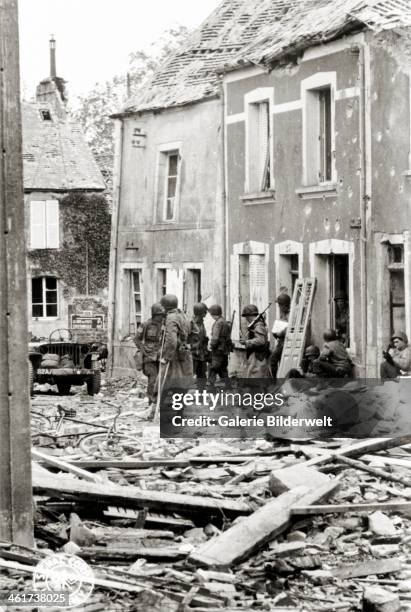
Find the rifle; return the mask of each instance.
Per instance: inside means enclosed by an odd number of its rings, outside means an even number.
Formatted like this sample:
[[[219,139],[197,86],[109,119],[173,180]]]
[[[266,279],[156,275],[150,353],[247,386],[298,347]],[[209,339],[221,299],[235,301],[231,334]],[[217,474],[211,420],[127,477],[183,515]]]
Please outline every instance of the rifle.
[[[271,301],[266,308],[260,313],[256,316],[254,320],[247,325],[247,331],[252,331],[257,323],[261,320],[264,320],[264,316],[268,309],[271,307],[272,303]]]

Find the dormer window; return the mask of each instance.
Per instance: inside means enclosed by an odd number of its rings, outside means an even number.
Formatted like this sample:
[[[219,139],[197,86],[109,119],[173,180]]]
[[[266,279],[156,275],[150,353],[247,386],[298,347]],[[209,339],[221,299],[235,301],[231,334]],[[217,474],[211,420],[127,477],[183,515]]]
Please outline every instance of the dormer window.
[[[52,119],[50,111],[47,109],[43,109],[41,110],[40,111],[41,116],[43,120],[44,121],[52,121]]]

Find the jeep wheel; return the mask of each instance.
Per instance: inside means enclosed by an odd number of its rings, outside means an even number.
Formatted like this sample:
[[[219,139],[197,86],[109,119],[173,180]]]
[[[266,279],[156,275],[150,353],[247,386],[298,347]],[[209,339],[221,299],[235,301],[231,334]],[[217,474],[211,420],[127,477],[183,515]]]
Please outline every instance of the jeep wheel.
[[[30,397],[32,397],[34,393],[34,370],[32,362],[29,359],[29,391]]]
[[[99,393],[101,386],[101,372],[100,370],[96,370],[91,377],[87,381],[87,391],[88,395],[92,396],[98,393]]]
[[[58,382],[57,385],[58,391],[60,395],[69,395],[71,387],[71,384],[66,382]]]

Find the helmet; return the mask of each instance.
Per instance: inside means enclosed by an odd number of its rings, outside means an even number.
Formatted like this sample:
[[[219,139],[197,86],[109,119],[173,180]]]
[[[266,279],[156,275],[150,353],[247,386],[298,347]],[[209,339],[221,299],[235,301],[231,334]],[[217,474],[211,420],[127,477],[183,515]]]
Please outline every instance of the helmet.
[[[171,310],[177,308],[178,304],[178,297],[172,294],[166,294],[161,298],[160,302],[163,307],[166,311]]]
[[[211,305],[208,309],[208,312],[212,315],[217,316],[221,316],[222,314],[222,309],[220,305],[216,304],[213,304],[215,305]]]
[[[249,304],[249,305],[244,306],[241,316],[243,317],[250,316],[255,316],[259,315],[257,306],[253,304]]]
[[[161,303],[157,302],[158,303],[154,303],[151,308],[151,314],[152,316],[159,315],[163,315],[165,314],[165,310]]]
[[[310,345],[305,349],[304,356],[305,357],[315,357],[315,358],[319,357],[320,353],[320,349],[316,346],[314,345]]]
[[[290,306],[291,300],[290,296],[286,293],[282,292],[284,293],[280,293],[276,299],[276,301],[278,304],[278,305],[283,307],[286,306]]]
[[[408,339],[407,335],[403,332],[399,331],[400,332],[394,332],[394,333],[391,338],[392,340],[397,339],[399,339],[406,344],[408,344]]]
[[[335,330],[331,329],[327,329],[324,331],[323,338],[326,342],[337,340],[337,334]]]
[[[205,316],[208,310],[207,306],[204,303],[200,302],[199,303],[195,303],[193,306],[193,311],[194,315],[201,316]]]

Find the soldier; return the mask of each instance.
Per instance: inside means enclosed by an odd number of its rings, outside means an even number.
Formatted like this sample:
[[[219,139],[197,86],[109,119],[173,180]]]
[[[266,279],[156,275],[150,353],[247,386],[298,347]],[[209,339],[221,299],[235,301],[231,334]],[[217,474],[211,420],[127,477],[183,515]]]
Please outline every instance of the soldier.
[[[323,333],[324,343],[323,348],[318,358],[312,362],[312,372],[320,377],[333,378],[338,378],[351,377],[353,373],[353,365],[350,357],[343,343],[338,337],[336,331],[332,329],[328,329]]]
[[[163,323],[165,315],[165,311],[163,307],[160,303],[154,303],[151,308],[151,318],[142,324],[138,329],[135,338],[135,344],[140,351],[142,356],[142,370],[144,374],[148,379],[147,386],[147,393],[149,401],[149,406],[156,403],[157,390],[156,385],[159,368],[159,363],[162,337]]]
[[[277,321],[274,324],[272,332],[276,342],[275,347],[271,355],[270,363],[272,378],[276,381],[278,368],[281,360],[284,344],[287,328],[286,323],[288,323],[291,299],[287,293],[281,291],[276,300],[279,306],[280,316],[279,322],[284,323],[277,332],[275,328]]]
[[[161,304],[166,312],[164,342],[161,357],[161,364],[167,367],[167,379],[175,379],[193,376],[193,365],[191,351],[188,343],[188,339],[190,332],[190,322],[187,316],[178,307],[178,300],[176,296],[171,294],[166,294],[161,299]],[[163,377],[159,384],[163,384]]]
[[[251,324],[255,323],[252,327],[248,329],[246,337],[240,342],[246,347],[248,366],[246,376],[248,378],[266,378],[270,376],[269,363],[269,356],[270,354],[267,327],[263,316],[259,319],[255,320],[259,315],[257,306],[250,304],[243,308],[241,316],[246,318],[247,323]]]
[[[189,339],[193,361],[193,371],[197,379],[206,379],[207,375],[207,361],[209,360],[208,339],[204,323],[204,319],[208,310],[206,305],[200,302],[193,305],[193,318],[191,322],[191,331]]]
[[[221,305],[216,304],[209,307],[208,311],[214,320],[214,323],[212,328],[210,345],[211,351],[211,363],[209,371],[209,385],[215,385],[217,374],[223,380],[228,381],[228,356],[232,349],[231,332],[231,324],[223,318]]]

